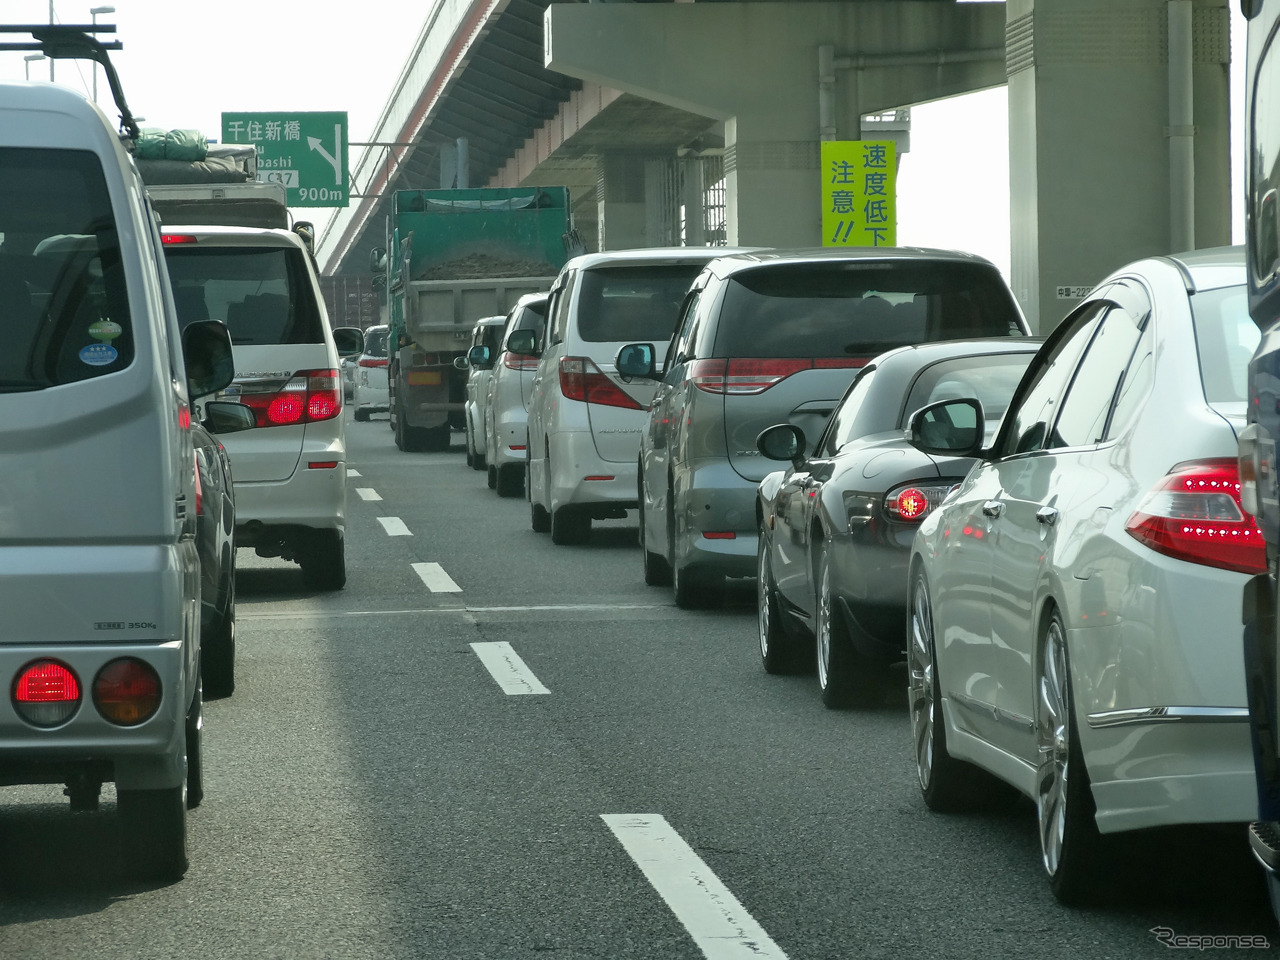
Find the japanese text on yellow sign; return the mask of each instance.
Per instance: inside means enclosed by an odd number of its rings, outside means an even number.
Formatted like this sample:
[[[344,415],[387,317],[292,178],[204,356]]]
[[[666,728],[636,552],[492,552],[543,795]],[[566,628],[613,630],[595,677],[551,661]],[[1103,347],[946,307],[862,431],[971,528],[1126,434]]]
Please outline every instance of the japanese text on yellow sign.
[[[822,202],[823,246],[892,246],[896,244],[896,165],[895,146],[892,141],[826,141],[821,143],[821,165],[823,173]]]

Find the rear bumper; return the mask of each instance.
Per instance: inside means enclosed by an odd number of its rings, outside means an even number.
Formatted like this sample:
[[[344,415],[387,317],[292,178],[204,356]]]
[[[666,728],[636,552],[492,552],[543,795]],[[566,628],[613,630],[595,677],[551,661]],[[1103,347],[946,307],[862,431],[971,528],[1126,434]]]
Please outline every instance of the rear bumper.
[[[553,511],[567,505],[622,509],[634,509],[637,505],[637,465],[634,460],[628,463],[605,461],[600,458],[590,431],[558,432],[549,438],[553,473],[551,477],[550,507]]]
[[[494,429],[494,436],[487,438],[490,451],[489,457],[491,465],[498,467],[511,464],[525,464],[528,460],[527,442],[528,438],[528,412],[520,405],[499,412],[495,418]]]
[[[246,530],[288,525],[341,531],[345,528],[346,476],[344,454],[305,451],[294,474],[289,480],[274,482],[235,482],[237,544],[241,545]],[[330,457],[336,458],[336,466],[312,468],[309,464],[334,462]]]
[[[694,567],[732,577],[754,577],[756,572],[758,536],[755,520],[755,502],[758,483],[743,479],[725,459],[707,459],[690,462],[675,474],[676,489],[670,492],[675,513],[676,528],[671,561],[683,567]]]

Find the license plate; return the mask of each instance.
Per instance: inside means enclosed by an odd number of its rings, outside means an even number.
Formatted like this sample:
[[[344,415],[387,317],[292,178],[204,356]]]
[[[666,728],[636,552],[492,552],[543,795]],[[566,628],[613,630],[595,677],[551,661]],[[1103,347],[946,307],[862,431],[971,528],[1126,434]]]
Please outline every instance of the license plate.
[[[438,372],[429,371],[425,372],[410,372],[408,375],[408,384],[411,386],[428,386],[439,385],[441,382],[441,374]]]

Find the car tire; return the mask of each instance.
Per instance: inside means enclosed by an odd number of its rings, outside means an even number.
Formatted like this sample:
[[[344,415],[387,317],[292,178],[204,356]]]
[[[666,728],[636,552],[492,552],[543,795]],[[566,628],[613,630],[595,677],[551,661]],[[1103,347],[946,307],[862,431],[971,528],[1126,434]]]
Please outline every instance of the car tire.
[[[343,589],[346,579],[344,539],[335,531],[316,531],[306,552],[299,557],[304,583],[307,589],[319,591],[330,591]]]
[[[524,467],[520,464],[506,464],[495,469],[495,481],[494,485],[499,496],[506,498],[514,497],[519,495],[523,486],[523,477]]]
[[[757,587],[758,633],[762,666],[767,673],[774,675],[783,675],[796,672],[800,661],[797,639],[783,624],[781,611],[768,553],[768,540],[762,530],[758,539]]]
[[[531,473],[526,467],[525,476],[525,489],[530,508],[530,517],[531,527],[534,532],[545,533],[550,530],[550,515],[546,508],[534,501],[532,497],[531,484]]]
[[[947,749],[945,720],[942,713],[940,677],[938,673],[929,586],[925,573],[917,568],[911,580],[908,649],[908,686],[913,742],[918,780],[924,802],[933,811],[946,812],[967,809],[973,802],[977,793],[975,781],[980,772],[969,764],[951,757]]]
[[[187,787],[185,782],[173,788],[139,790],[117,789],[117,809],[126,859],[130,873],[135,879],[151,881],[176,881],[182,878],[188,867],[186,836]]]
[[[369,409],[358,407],[353,412],[353,417],[356,422],[364,422],[368,421],[370,416]]]
[[[229,582],[224,592],[225,600],[222,613],[207,634],[201,636],[201,671],[205,693],[211,698],[218,699],[232,696],[235,686],[235,573],[233,565],[229,573]]]
[[[486,484],[489,489],[496,489],[498,481],[498,472],[497,468],[491,465],[486,465]]]
[[[1087,903],[1098,891],[1102,842],[1095,820],[1096,808],[1082,754],[1074,714],[1065,626],[1058,609],[1051,611],[1042,639],[1037,685],[1036,734],[1038,758],[1036,806],[1043,861],[1054,896],[1064,904],[1076,906]]]
[[[887,690],[888,672],[884,665],[873,662],[859,655],[853,645],[847,624],[832,592],[829,547],[825,546],[819,550],[817,568],[817,587],[815,599],[815,640],[817,673],[822,702],[829,709],[872,706],[883,702]]]
[[[199,806],[203,799],[202,740],[203,716],[203,692],[198,690],[186,717],[185,726],[185,741],[187,760],[187,774],[186,805],[187,809],[193,809]]]
[[[579,506],[567,505],[553,510],[550,517],[550,529],[552,542],[558,545],[578,545],[586,542],[590,538],[591,524],[591,516]]]
[[[664,557],[649,550],[647,546],[645,498],[642,474],[638,473],[638,524],[638,539],[641,550],[644,581],[649,586],[669,586],[672,582],[672,573],[670,565]]]

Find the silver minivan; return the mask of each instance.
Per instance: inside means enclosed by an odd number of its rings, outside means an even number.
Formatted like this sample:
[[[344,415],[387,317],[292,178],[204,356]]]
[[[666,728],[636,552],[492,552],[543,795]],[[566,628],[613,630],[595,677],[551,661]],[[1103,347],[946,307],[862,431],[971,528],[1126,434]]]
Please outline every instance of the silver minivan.
[[[125,854],[138,876],[176,880],[187,868],[185,811],[201,799],[200,564],[197,548],[198,491],[192,432],[195,398],[221,390],[232,378],[231,343],[224,325],[206,321],[180,334],[155,219],[132,159],[102,112],[78,92],[50,85],[5,82],[0,87],[0,302],[6,344],[0,356],[0,656],[0,784],[64,784],[73,809],[96,810],[103,782],[114,782]],[[213,431],[253,421],[241,406],[210,403],[202,411]]]

